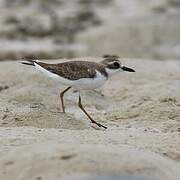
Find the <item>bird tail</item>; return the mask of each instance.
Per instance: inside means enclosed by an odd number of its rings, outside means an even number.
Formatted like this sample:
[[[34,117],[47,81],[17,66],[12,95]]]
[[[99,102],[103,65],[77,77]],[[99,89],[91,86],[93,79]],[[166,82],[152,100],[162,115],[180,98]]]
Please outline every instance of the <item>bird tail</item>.
[[[28,65],[35,66],[35,64],[36,60],[26,60],[19,62],[22,64]]]

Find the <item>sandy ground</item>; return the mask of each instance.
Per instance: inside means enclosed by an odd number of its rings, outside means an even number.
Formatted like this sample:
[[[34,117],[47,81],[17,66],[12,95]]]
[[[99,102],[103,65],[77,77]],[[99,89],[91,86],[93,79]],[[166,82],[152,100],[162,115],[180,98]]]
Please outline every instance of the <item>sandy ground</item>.
[[[77,101],[78,93],[72,90],[66,94],[65,99],[67,114],[60,113],[60,103],[58,95],[59,91],[65,88],[65,87],[50,80],[40,74],[30,67],[24,66],[16,62],[0,62],[0,179],[14,180],[35,179],[39,180],[44,179],[90,179],[105,180],[109,179],[146,180],[162,179],[166,180],[175,180],[180,179],[180,79],[180,61],[170,60],[172,61],[138,60],[133,59],[131,60],[122,60],[126,65],[135,69],[137,73],[123,73],[113,77],[100,91],[105,95],[103,96],[94,92],[83,92],[83,103],[92,116],[99,122],[109,127],[106,131],[100,130],[95,130],[90,126],[89,121],[80,111],[77,106]]]

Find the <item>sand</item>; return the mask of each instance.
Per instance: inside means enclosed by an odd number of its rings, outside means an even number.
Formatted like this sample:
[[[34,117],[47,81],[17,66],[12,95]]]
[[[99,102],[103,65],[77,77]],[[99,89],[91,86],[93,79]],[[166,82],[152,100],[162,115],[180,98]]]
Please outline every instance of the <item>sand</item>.
[[[99,90],[104,96],[92,91],[82,93],[83,99],[83,103],[88,112],[99,122],[107,126],[108,130],[96,130],[91,127],[89,121],[77,107],[78,93],[72,90],[65,95],[65,101],[67,114],[60,113],[59,91],[66,88],[41,75],[32,68],[28,66],[24,66],[19,63],[14,61],[0,62],[0,175],[0,179],[21,179],[56,179],[127,179],[150,180],[154,179],[175,180],[180,179],[180,79],[180,61],[173,60],[165,61],[150,60],[124,59],[123,63],[135,69],[137,73],[122,73],[113,77]]]

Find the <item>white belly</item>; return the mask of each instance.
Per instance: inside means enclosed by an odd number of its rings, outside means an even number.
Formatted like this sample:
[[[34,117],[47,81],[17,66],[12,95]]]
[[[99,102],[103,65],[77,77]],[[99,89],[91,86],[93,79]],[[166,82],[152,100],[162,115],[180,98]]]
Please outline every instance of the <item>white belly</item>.
[[[107,79],[107,78],[100,73],[98,72],[95,73],[97,74],[95,78],[84,78],[77,80],[75,80],[74,87],[77,89],[96,89],[102,86],[103,86]]]
[[[106,82],[107,78],[97,71],[96,72],[96,77],[94,78],[83,78],[76,80],[72,80],[66,79],[55,74],[48,71],[37,64],[35,62],[35,68],[47,76],[58,82],[60,82],[62,84],[73,87],[76,89],[80,89],[79,90],[83,89],[88,90],[92,89],[96,89],[100,87]]]

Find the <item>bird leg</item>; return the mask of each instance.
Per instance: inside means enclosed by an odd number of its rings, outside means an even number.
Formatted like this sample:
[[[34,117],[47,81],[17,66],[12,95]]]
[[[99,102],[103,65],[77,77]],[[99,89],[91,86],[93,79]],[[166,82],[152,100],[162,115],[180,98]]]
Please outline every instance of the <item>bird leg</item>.
[[[99,123],[92,119],[92,118],[86,111],[83,106],[81,102],[81,97],[79,94],[79,100],[78,104],[80,109],[86,114],[91,121],[93,123],[99,126],[99,127],[103,127],[103,128],[107,129],[107,127],[102,125],[102,124]]]
[[[65,89],[65,90],[60,93],[60,96],[62,108],[62,112],[65,113],[65,109],[63,97],[64,95],[71,87],[69,85],[69,87]]]

